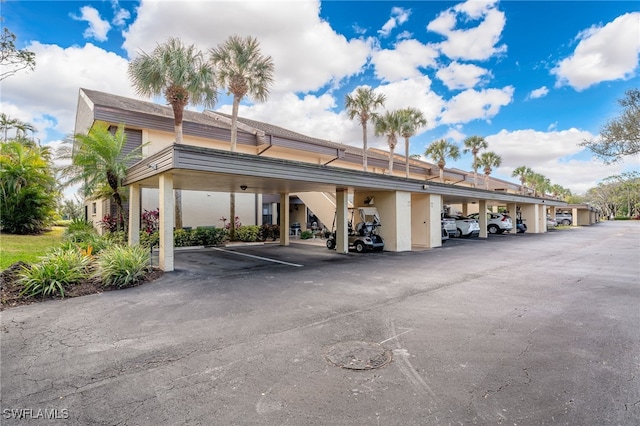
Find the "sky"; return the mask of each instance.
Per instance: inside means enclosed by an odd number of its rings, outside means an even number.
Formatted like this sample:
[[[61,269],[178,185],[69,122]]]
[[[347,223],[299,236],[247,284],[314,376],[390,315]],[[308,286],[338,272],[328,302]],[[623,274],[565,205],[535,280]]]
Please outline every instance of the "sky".
[[[344,108],[345,96],[365,85],[386,96],[386,110],[413,107],[420,109],[428,122],[411,140],[410,154],[423,154],[428,144],[443,137],[461,146],[466,136],[484,136],[491,150],[502,157],[502,163],[491,176],[517,183],[511,172],[523,164],[576,194],[582,194],[608,176],[640,169],[638,155],[612,165],[605,165],[578,143],[598,137],[601,127],[622,112],[617,102],[627,90],[640,87],[640,7],[638,1],[365,1],[270,0],[136,1],[8,1],[0,3],[3,24],[17,36],[17,46],[35,52],[37,65],[34,72],[21,72],[0,82],[0,111],[35,125],[40,143],[55,147],[73,131],[79,88],[86,88],[139,99],[127,76],[127,64],[142,51],[147,52],[174,36],[207,52],[233,35],[257,37],[263,54],[271,56],[275,66],[275,82],[266,103],[242,102],[239,115],[277,125],[314,137],[362,147],[361,125],[349,119]],[[470,152],[456,161],[447,160],[447,166],[472,171]],[[221,90],[214,110],[231,113],[231,99]],[[386,140],[369,135],[369,146],[388,150]],[[163,98],[151,100],[165,105]]]

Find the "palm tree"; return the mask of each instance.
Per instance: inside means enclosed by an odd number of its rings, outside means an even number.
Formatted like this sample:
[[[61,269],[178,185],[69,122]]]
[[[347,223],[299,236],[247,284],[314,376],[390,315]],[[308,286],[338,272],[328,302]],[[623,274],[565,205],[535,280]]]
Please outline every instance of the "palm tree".
[[[569,189],[565,188],[558,184],[553,184],[549,189],[551,193],[555,198],[562,199],[566,197],[571,195],[571,191]]]
[[[8,130],[13,129],[19,122],[19,120],[11,117],[4,113],[0,113],[0,128],[3,132],[3,142],[7,142],[8,138]]]
[[[499,155],[493,152],[486,152],[481,154],[477,160],[474,165],[474,170],[477,170],[478,167],[482,167],[485,175],[485,189],[489,190],[489,177],[494,167],[498,167],[501,165],[502,159]]]
[[[458,146],[450,142],[443,138],[430,144],[425,151],[424,155],[433,159],[437,164],[439,168],[440,178],[440,182],[444,182],[444,169],[446,165],[446,159],[449,158],[456,160],[460,157],[460,152]]]
[[[399,110],[398,112],[400,116],[401,125],[400,134],[405,140],[405,152],[406,174],[406,178],[409,178],[409,154],[410,138],[416,134],[418,129],[426,125],[427,121],[423,114],[419,109],[410,107]]]
[[[375,122],[375,135],[379,137],[383,135],[387,137],[387,141],[389,148],[389,159],[388,174],[393,176],[393,162],[394,150],[397,144],[397,140],[402,128],[401,119],[399,111],[387,111],[382,115],[377,116]]]
[[[178,144],[183,143],[183,136],[182,127],[184,110],[187,105],[202,105],[206,107],[213,107],[217,101],[217,88],[215,84],[213,71],[203,56],[202,52],[193,45],[186,46],[177,38],[169,38],[165,43],[156,47],[151,54],[143,52],[136,58],[129,63],[128,72],[130,79],[138,94],[147,97],[164,96],[173,109],[175,137]],[[175,228],[182,228],[182,218],[181,191],[175,190]]]
[[[543,197],[549,188],[550,184],[550,180],[543,175],[534,172],[527,176],[526,181],[532,188],[534,193],[534,197],[537,197],[539,192]]]
[[[355,92],[346,96],[345,101],[345,106],[348,116],[352,120],[357,116],[362,129],[363,139],[363,170],[367,172],[367,122],[375,120],[377,116],[376,109],[384,106],[386,99],[385,94],[377,94],[369,87],[358,87]]]
[[[107,123],[98,123],[86,134],[76,134],[73,149],[64,150],[59,157],[71,159],[71,164],[63,169],[63,176],[67,177],[65,184],[70,185],[81,183],[84,187],[85,193],[92,194],[91,198],[97,199],[108,195],[116,203],[118,210],[118,223],[123,225],[123,204],[121,192],[122,181],[126,176],[127,165],[133,160],[141,158],[141,151],[143,146],[139,146],[128,153],[123,153],[126,141],[126,135],[124,131],[124,125],[119,125],[115,133],[111,133]]]
[[[210,60],[216,72],[217,83],[228,90],[233,96],[230,151],[235,153],[237,145],[237,121],[239,105],[242,99],[247,96],[258,102],[263,102],[267,100],[270,87],[274,81],[274,65],[271,57],[262,55],[258,40],[250,36],[243,38],[233,34],[222,45],[216,48],[210,49]],[[235,192],[230,192],[230,239],[235,239]]]
[[[474,187],[478,186],[477,185],[478,154],[481,149],[488,149],[488,144],[484,138],[480,136],[471,136],[462,141],[465,147],[463,151],[465,153],[471,152],[473,157],[472,165],[474,172]]]
[[[513,177],[518,177],[521,183],[521,193],[524,194],[525,192],[525,182],[527,182],[527,177],[532,174],[533,174],[533,170],[530,168],[526,166],[520,166],[513,171],[512,176]]]

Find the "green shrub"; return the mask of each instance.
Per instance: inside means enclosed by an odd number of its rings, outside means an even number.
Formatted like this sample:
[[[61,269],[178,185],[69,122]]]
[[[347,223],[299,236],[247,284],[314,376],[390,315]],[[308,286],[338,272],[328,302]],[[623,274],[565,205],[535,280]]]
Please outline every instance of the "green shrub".
[[[301,239],[308,239],[313,238],[313,232],[309,230],[306,230],[302,232],[300,236]]]
[[[222,228],[210,227],[199,227],[196,229],[191,231],[192,236],[190,245],[197,246],[201,245],[205,246],[220,245],[227,237],[228,231]]]
[[[244,225],[235,230],[235,236],[238,241],[249,242],[254,242],[258,240],[259,233],[260,231],[260,227],[256,225]]]
[[[79,232],[90,232],[97,233],[91,223],[82,218],[77,218],[70,221],[67,225],[66,235],[70,235]]]
[[[97,270],[95,276],[101,279],[104,286],[114,286],[121,288],[135,284],[141,280],[150,269],[150,255],[146,248],[139,245],[133,246],[123,246],[115,245],[104,250],[97,259]]]
[[[52,295],[59,295],[64,297],[64,290],[69,286],[78,283],[89,276],[89,268],[91,260],[90,256],[84,255],[81,251],[76,248],[66,249],[58,248],[42,258],[40,262],[35,264],[30,268],[23,268],[20,274],[20,281],[24,288],[21,294],[33,297],[40,295],[44,297]]]
[[[280,229],[279,225],[275,224],[266,224],[261,226],[258,236],[258,241],[265,241],[268,239],[275,241],[280,235]]]
[[[156,231],[149,234],[145,231],[140,231],[140,244],[146,248],[157,247],[159,246],[159,231]],[[176,238],[176,234],[178,231],[177,229],[175,234],[174,232],[174,239]],[[179,245],[175,244],[176,248]],[[178,230],[181,231],[183,230]]]
[[[629,220],[633,219],[631,217],[623,216],[617,216],[613,219],[617,221],[624,220]]]
[[[176,229],[174,232],[174,247],[186,247],[191,245],[191,231],[186,230],[182,229]],[[159,243],[159,235],[158,237],[158,245]]]
[[[109,245],[126,245],[128,240],[128,234],[124,231],[117,231],[113,232],[108,232],[103,235],[103,239],[105,239]]]

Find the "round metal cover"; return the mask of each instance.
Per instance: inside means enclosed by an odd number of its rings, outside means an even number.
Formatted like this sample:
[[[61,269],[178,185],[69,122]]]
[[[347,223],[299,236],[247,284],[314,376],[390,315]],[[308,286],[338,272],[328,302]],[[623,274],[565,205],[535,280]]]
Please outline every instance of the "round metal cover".
[[[351,341],[337,344],[331,347],[327,352],[325,356],[328,361],[337,366],[348,369],[359,370],[375,369],[387,365],[392,359],[392,352],[379,344],[359,341]]]

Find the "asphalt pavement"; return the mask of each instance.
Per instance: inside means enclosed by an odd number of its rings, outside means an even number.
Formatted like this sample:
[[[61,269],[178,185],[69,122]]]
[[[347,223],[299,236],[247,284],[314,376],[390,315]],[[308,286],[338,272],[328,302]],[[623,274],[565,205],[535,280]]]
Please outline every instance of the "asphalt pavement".
[[[161,279],[135,288],[8,309],[0,314],[0,424],[7,425],[634,425],[640,424],[640,221],[602,223],[541,234],[490,235],[488,239],[449,240],[439,249],[402,253],[336,254],[319,244],[294,242],[289,248],[273,244],[176,251],[176,271],[164,275]]]

